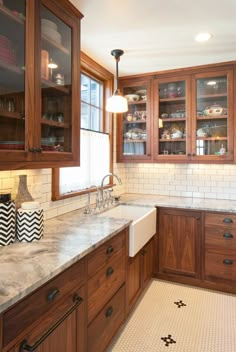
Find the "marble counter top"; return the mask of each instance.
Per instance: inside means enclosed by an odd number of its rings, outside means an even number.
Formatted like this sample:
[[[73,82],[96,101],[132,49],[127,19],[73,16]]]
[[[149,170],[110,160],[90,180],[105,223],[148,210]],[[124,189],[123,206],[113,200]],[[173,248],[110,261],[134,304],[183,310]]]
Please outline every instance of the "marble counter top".
[[[102,218],[95,216],[83,215],[83,212],[78,210],[52,219],[45,222],[44,236],[40,241],[29,243],[21,243],[17,242],[5,247],[0,247],[0,313],[5,310],[18,301],[67,268],[130,224],[130,220]]]
[[[170,196],[147,195],[143,194],[123,194],[120,199],[120,203],[123,203],[136,205],[166,207],[170,207],[186,209],[199,210],[217,211],[226,212],[236,212],[236,201],[232,200],[209,199],[203,198],[174,197]]]

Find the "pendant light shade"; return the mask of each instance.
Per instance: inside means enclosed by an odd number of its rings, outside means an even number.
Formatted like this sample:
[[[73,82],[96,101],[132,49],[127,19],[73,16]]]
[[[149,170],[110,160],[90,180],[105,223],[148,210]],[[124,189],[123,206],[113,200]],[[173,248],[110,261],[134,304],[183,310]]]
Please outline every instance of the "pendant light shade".
[[[116,63],[116,87],[115,91],[111,97],[107,99],[106,107],[106,111],[114,113],[120,113],[128,111],[128,104],[127,99],[122,96],[119,89],[118,88],[118,63],[120,60],[120,56],[124,54],[124,51],[119,49],[115,49],[111,51],[111,55],[115,57]]]

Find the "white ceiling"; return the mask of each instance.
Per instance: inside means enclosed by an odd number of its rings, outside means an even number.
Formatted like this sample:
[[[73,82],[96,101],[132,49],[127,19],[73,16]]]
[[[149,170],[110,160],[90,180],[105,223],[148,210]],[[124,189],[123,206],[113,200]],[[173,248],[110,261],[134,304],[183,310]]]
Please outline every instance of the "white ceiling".
[[[81,50],[110,71],[114,73],[115,69],[115,61],[110,53],[112,49],[121,48],[126,52],[121,58],[119,65],[119,76],[129,75],[205,64],[236,60],[236,0],[143,0],[70,0],[80,11],[84,16],[81,23]],[[208,43],[198,43],[193,40],[196,33],[208,31],[214,36]]]

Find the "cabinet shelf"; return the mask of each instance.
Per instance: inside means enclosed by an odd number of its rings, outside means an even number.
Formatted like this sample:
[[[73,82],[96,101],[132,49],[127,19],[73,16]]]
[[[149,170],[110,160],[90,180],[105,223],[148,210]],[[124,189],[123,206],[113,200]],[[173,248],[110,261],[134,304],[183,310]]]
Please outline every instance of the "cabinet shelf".
[[[127,124],[146,124],[147,123],[146,120],[141,120],[143,121],[139,120],[137,121],[125,121],[122,123]]]
[[[227,119],[228,117],[228,115],[221,115],[219,116],[199,116],[198,115],[197,120],[210,120],[223,119]]]
[[[212,99],[219,98],[223,98],[227,97],[227,93],[220,93],[218,94],[210,94],[198,95],[197,99],[199,100],[200,99]]]
[[[184,138],[173,138],[171,139],[159,139],[159,142],[166,142],[164,143],[171,142],[186,142],[186,139]]]
[[[0,111],[0,115],[1,117],[5,117],[15,119],[24,120],[24,119],[20,113],[18,112],[12,112],[4,111]]]
[[[9,71],[19,74],[19,75],[23,73],[23,72],[19,67],[8,63],[0,59],[0,68],[7,69]]]
[[[146,140],[134,139],[126,139],[125,138],[124,143],[146,143]]]
[[[22,25],[24,25],[25,24],[25,20],[22,18],[21,18],[15,14],[9,9],[5,6],[4,5],[0,5],[0,13],[4,14],[6,16],[12,20]]]
[[[185,101],[186,98],[184,97],[178,97],[174,98],[162,98],[158,100],[161,102],[172,102]]]
[[[43,86],[42,88],[48,92],[48,90],[52,89],[52,92],[55,93],[55,90],[62,94],[70,95],[70,89],[65,87],[65,86],[58,85],[52,81],[41,78],[41,81]]]
[[[182,121],[186,121],[186,118],[159,118],[164,122],[171,122]]]
[[[44,34],[42,34],[42,38],[45,43],[49,44],[54,47],[58,49],[62,52],[67,55],[70,55],[70,51],[63,46],[59,44],[54,41],[49,37]]]
[[[226,141],[229,139],[226,137],[196,137],[197,140],[212,141]]]
[[[147,102],[147,100],[141,100],[133,102],[128,102],[128,105],[133,105],[146,104]]]
[[[51,126],[67,129],[69,129],[71,127],[70,124],[66,123],[62,123],[55,121],[51,120],[41,119],[41,124]]]

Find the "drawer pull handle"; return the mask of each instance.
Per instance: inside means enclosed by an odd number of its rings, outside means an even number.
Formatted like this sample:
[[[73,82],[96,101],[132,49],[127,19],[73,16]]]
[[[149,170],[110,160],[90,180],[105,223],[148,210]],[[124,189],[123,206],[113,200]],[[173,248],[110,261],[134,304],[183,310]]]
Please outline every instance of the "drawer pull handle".
[[[111,254],[114,250],[115,249],[111,246],[110,245],[107,249],[106,253],[109,254]]]
[[[59,289],[57,288],[53,289],[53,290],[49,292],[47,298],[49,302],[50,300],[50,302],[54,300],[60,293]]]
[[[110,317],[112,315],[113,311],[113,309],[111,305],[107,310],[106,313],[106,317]]]
[[[230,233],[224,233],[223,236],[225,238],[233,238],[233,235]]]
[[[108,277],[112,275],[114,273],[114,269],[111,267],[109,267],[106,272],[106,276]]]
[[[230,218],[224,218],[223,222],[226,223],[233,223],[233,220]]]
[[[143,256],[147,254],[147,250],[145,248],[144,250],[143,248],[142,253]]]
[[[225,259],[224,258],[223,263],[227,265],[232,265],[233,263],[233,261],[229,259]]]
[[[25,340],[21,343],[20,347],[19,352],[28,351],[32,352],[36,350],[40,345],[53,331],[57,329],[60,324],[63,323],[63,322],[83,301],[83,300],[84,299],[76,294],[73,297],[73,302],[75,303],[72,307],[51,329],[49,329],[38,341],[37,340],[33,346],[27,344],[27,340]]]

